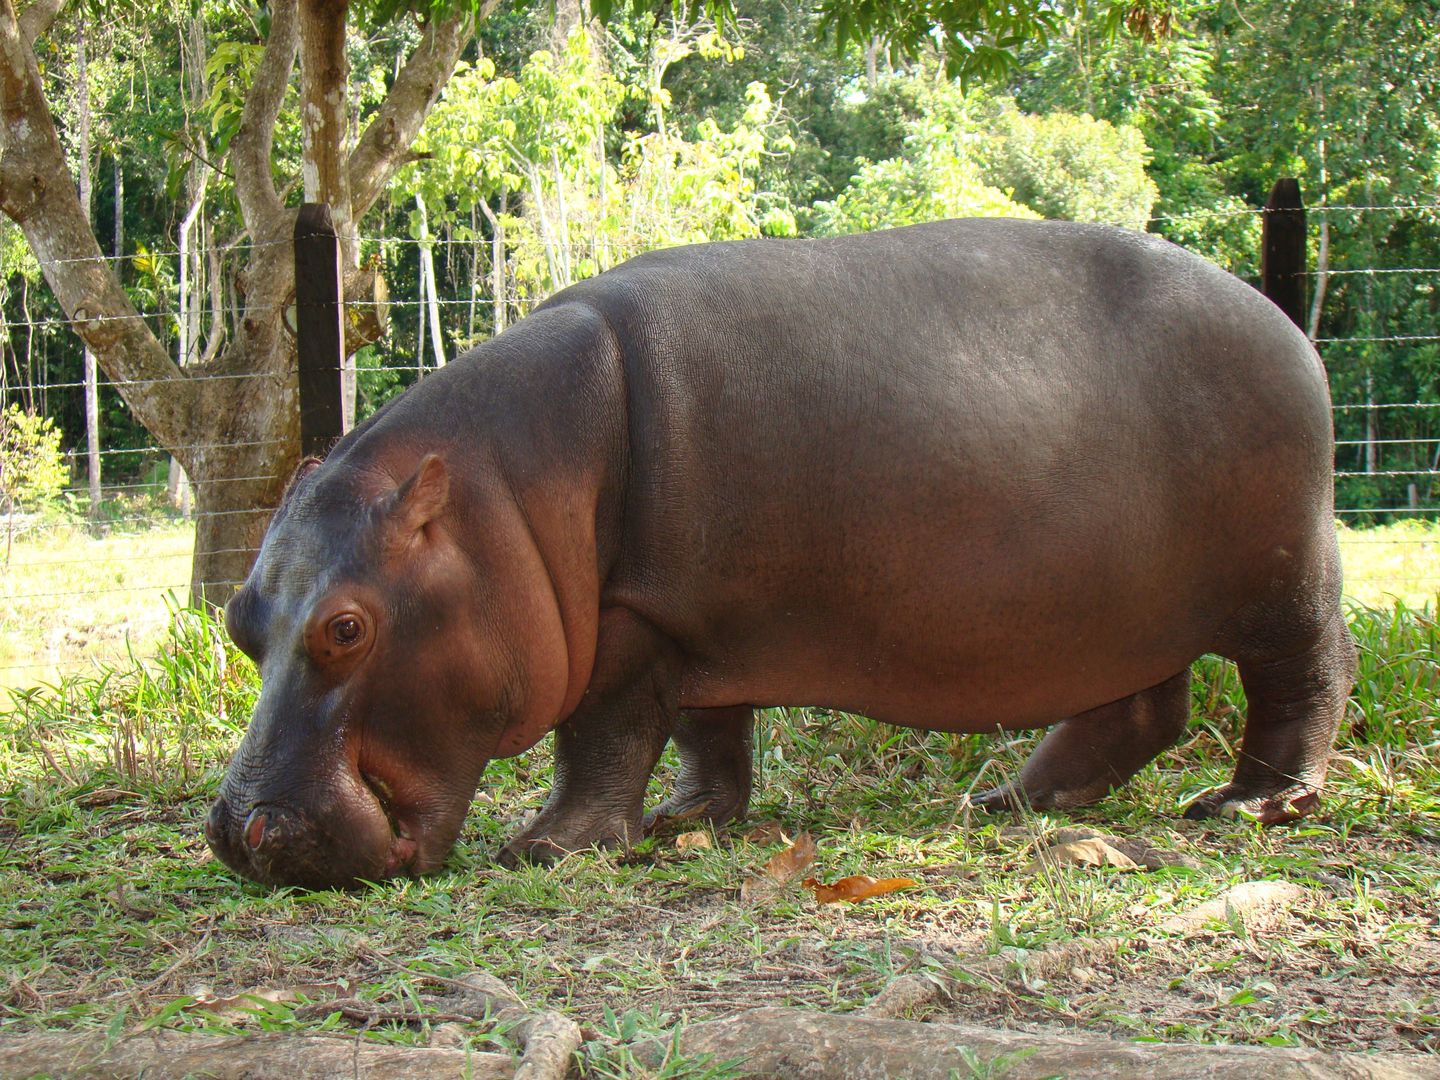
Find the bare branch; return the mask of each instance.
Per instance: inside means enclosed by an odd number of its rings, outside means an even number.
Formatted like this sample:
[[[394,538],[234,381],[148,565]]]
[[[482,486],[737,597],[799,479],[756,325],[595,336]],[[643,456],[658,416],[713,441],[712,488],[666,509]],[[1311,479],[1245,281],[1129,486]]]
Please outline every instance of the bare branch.
[[[299,42],[297,13],[299,0],[274,0],[271,27],[263,57],[245,101],[240,128],[232,140],[230,150],[235,173],[235,189],[247,230],[258,240],[276,239],[275,230],[288,225],[288,218],[283,217],[283,204],[275,188],[271,170],[273,134],[295,63]]]
[[[452,73],[474,27],[466,15],[456,14],[431,22],[350,157],[349,166],[353,221],[359,222],[381,194],[396,170],[403,165],[424,121]],[[499,5],[497,0],[488,0],[482,7],[481,18]]]
[[[31,44],[50,28],[63,4],[63,0],[35,0],[18,18],[19,33],[21,41]]]

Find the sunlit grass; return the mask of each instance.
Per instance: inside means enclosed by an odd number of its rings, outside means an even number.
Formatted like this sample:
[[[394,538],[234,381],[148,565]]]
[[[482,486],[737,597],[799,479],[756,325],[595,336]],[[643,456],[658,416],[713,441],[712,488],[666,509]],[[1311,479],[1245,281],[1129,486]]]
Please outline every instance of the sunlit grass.
[[[0,688],[20,688],[55,682],[60,675],[104,664],[126,663],[130,648],[140,655],[149,654],[166,633],[173,597],[184,599],[188,589],[193,533],[191,524],[160,524],[138,532],[92,537],[83,525],[18,535],[8,544],[9,559],[3,561],[7,545],[0,538]]]
[[[1390,606],[1398,600],[1415,609],[1428,607],[1433,611],[1440,611],[1437,595],[1440,590],[1440,522],[1407,520],[1388,525],[1361,529],[1342,526],[1338,529],[1345,577],[1345,594],[1351,600],[1373,607]]]

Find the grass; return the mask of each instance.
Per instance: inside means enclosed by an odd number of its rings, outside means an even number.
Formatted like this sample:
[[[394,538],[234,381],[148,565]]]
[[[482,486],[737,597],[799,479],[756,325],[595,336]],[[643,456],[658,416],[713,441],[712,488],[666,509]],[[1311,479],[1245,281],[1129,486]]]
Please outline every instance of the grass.
[[[1411,519],[1377,527],[1358,529],[1342,525],[1338,531],[1345,576],[1346,595],[1354,601],[1373,606],[1387,606],[1398,601],[1414,608],[1429,607],[1440,612],[1440,522]]]
[[[45,524],[41,530],[16,535],[4,549],[9,554],[0,577],[0,688],[25,687],[54,682],[64,672],[125,662],[131,648],[145,655],[165,636],[173,597],[187,594],[194,529],[187,523],[148,525],[139,532],[112,532],[94,538],[82,524]]]
[[[843,1011],[863,1004],[900,972],[930,972],[969,984],[964,1019],[1038,1030],[1075,1029],[1132,1037],[1440,1053],[1440,714],[1439,629],[1430,612],[1403,604],[1350,611],[1363,665],[1321,813],[1290,829],[1179,820],[1178,807],[1231,772],[1244,701],[1232,667],[1209,658],[1196,665],[1193,721],[1186,738],[1112,798],[1072,815],[986,816],[960,809],[958,793],[1015,771],[1036,736],[959,737],[897,730],[839,712],[770,710],[759,727],[761,781],[751,815],[818,838],[817,878],[862,874],[916,878],[921,887],[857,905],[819,906],[798,886],[760,904],[741,903],[739,885],[777,849],[736,828],[681,852],[673,836],[648,839],[634,855],[580,854],[551,869],[499,870],[491,853],[543,797],[550,767],[545,750],[491,765],[454,855],[441,873],[346,894],[267,890],[238,881],[210,857],[198,828],[254,699],[257,677],[211,622],[192,612],[166,619],[170,636],[151,664],[70,676],[47,689],[18,692],[0,725],[0,1032],[82,1027],[124,1031],[147,1025],[224,1031],[356,1028],[339,1017],[297,1018],[302,1002],[354,995],[390,1007],[431,1003],[443,989],[431,979],[483,968],[505,980],[527,1001],[565,1010],[598,1033],[581,1063],[586,1076],[643,1076],[623,1044],[693,1020],[769,1003]],[[1067,823],[1089,826],[1191,856],[1191,866],[1127,874],[1073,867],[1032,874],[1033,839]],[[1166,917],[1254,877],[1305,884],[1309,898],[1273,933],[1253,933],[1237,921],[1176,941],[1156,931]],[[977,975],[986,956],[1016,956],[1082,937],[1115,942],[1117,958],[1042,979]],[[290,999],[256,1004],[248,1014],[215,1008],[215,1001],[248,990],[287,990]],[[425,1023],[379,1023],[365,1038],[422,1043]],[[664,1076],[725,1076],[724,1065],[680,1058]],[[506,1044],[503,1034],[475,1034],[476,1049]],[[658,798],[672,761],[665,760],[651,795]]]

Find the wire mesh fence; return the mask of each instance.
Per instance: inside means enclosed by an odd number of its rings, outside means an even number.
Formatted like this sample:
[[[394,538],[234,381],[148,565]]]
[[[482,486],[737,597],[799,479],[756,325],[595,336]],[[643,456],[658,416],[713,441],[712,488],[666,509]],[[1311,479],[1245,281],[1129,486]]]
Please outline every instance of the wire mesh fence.
[[[99,448],[105,503],[98,521],[77,513],[10,513],[4,521],[5,571],[0,586],[0,687],[52,679],[101,659],[112,660],[164,631],[170,607],[187,598],[194,527],[209,517],[256,516],[254,509],[207,510],[182,515],[168,497],[166,481],[172,452],[249,450],[263,461],[284,439],[195,442],[172,448],[152,442]],[[1440,580],[1440,400],[1430,400],[1435,387],[1421,387],[1414,400],[1383,400],[1362,379],[1336,380],[1334,368],[1382,350],[1440,350],[1440,335],[1412,325],[1390,334],[1366,325],[1352,334],[1319,334],[1312,339],[1332,372],[1336,439],[1336,505],[1350,595],[1365,603],[1436,604]],[[467,295],[389,298],[392,339],[408,337],[413,348],[371,347],[358,360],[363,409],[369,383],[388,395],[434,371],[433,347],[415,345],[414,338],[438,325],[448,348],[486,336],[496,307],[473,263]],[[15,336],[76,330],[76,323],[59,317],[6,319],[11,342],[4,374],[4,398],[49,410],[77,408],[85,383],[72,378],[49,381],[45,365],[22,364]],[[1317,279],[1404,282],[1429,295],[1440,277],[1440,266],[1329,266],[1309,272]],[[365,236],[361,246],[392,262],[413,257],[420,247],[472,249],[470,242]],[[1440,213],[1440,202],[1310,207],[1311,217]],[[239,380],[265,385],[294,376],[294,371],[218,371],[204,364],[178,370],[182,380]],[[178,310],[154,307],[104,318],[146,321],[160,340],[170,342]],[[1238,217],[1258,221],[1265,210],[1250,207],[1152,218],[1151,227]],[[255,306],[220,304],[191,309],[189,317],[206,326],[264,313]],[[82,510],[86,497],[87,449],[72,445],[63,456],[76,479],[63,494]],[[173,382],[172,378],[100,379],[102,393],[121,396]],[[205,479],[201,485],[247,484],[279,479],[275,471],[250,469]],[[511,295],[502,302],[506,320],[520,318],[545,298]],[[223,548],[214,554],[251,556],[256,549],[249,544]],[[374,299],[346,302],[352,310],[374,310]],[[177,260],[180,252],[148,253],[149,261]],[[249,252],[257,245],[230,245],[226,255]]]

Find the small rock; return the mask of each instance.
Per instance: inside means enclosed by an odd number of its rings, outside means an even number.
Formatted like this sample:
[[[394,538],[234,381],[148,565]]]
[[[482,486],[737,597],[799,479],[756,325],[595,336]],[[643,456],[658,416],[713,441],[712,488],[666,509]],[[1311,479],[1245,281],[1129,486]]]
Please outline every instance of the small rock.
[[[1107,866],[1122,870],[1139,869],[1139,865],[1122,851],[1097,838],[1090,838],[1056,844],[1042,849],[1027,868],[1027,873],[1039,872],[1042,862],[1056,865]]]

